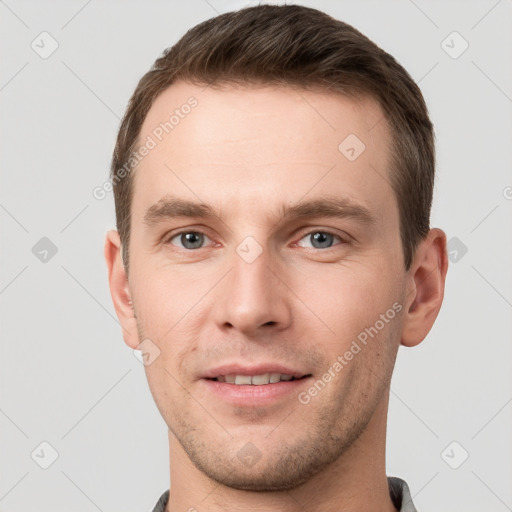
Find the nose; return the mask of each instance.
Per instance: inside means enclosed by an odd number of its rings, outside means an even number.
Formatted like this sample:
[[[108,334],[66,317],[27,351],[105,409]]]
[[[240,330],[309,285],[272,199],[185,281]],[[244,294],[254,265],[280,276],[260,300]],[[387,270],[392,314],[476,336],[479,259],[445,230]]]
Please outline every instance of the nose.
[[[219,328],[236,330],[248,337],[253,337],[271,330],[282,330],[288,327],[291,321],[291,292],[286,283],[283,267],[264,250],[254,261],[247,261],[236,252],[230,260],[231,270],[222,281],[216,291],[214,311],[215,320]]]

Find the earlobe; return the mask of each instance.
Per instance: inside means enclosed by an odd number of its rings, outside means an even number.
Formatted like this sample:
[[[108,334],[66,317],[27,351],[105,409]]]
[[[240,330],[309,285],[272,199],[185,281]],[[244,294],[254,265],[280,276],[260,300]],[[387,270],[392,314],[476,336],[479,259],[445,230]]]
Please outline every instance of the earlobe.
[[[121,244],[119,235],[116,230],[109,230],[106,235],[104,250],[104,255],[108,271],[109,286],[112,299],[116,313],[122,328],[124,341],[130,347],[134,349],[139,345],[138,334],[135,315],[128,281],[124,267],[121,252]]]
[[[438,228],[433,228],[419,245],[416,251],[414,260],[409,271],[409,291],[405,301],[406,305],[404,315],[401,344],[410,347],[418,345],[425,338],[432,327],[441,307],[444,295],[445,280],[448,266],[448,257],[446,247],[446,234]]]

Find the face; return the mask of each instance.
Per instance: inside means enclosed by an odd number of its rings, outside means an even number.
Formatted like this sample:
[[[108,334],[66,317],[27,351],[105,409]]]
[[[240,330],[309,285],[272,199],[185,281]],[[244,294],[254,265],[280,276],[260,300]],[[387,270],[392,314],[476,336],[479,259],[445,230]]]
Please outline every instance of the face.
[[[390,133],[379,106],[370,98],[351,99],[332,93],[265,87],[212,89],[179,82],[160,95],[147,115],[138,141],[152,146],[135,171],[131,223],[129,286],[139,336],[158,357],[145,367],[151,391],[167,426],[195,466],[216,481],[238,489],[272,490],[293,488],[316,474],[344,453],[369,426],[386,401],[390,378],[399,342],[406,285],[396,197],[390,185]],[[178,108],[172,127],[164,124]]]

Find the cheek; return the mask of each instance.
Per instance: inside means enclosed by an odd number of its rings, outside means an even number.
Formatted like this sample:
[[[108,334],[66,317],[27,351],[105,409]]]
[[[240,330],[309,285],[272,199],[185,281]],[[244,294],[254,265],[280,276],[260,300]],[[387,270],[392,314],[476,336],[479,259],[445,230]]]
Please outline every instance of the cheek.
[[[207,315],[208,308],[212,307],[208,292],[215,282],[214,275],[210,280],[204,273],[200,276],[189,267],[183,269],[155,268],[148,272],[132,286],[136,305],[137,321],[141,334],[152,341],[158,348],[160,356],[146,369],[149,385],[154,389],[168,389],[170,384],[171,392],[177,382],[190,382],[190,369],[187,364],[190,360],[194,361],[193,353],[197,351]]]
[[[384,267],[368,261],[366,262],[345,262],[338,264],[327,264],[309,271],[305,280],[296,280],[293,288],[306,307],[300,306],[315,325],[319,327],[334,344],[342,346],[356,337],[359,333],[379,320],[381,314],[385,314],[393,305],[399,296],[398,287]],[[307,274],[301,272],[302,278]]]
[[[154,268],[145,273],[131,287],[136,301],[139,320],[143,326],[147,335],[152,335],[158,340],[166,339],[181,331],[189,318],[200,306],[201,298],[205,296],[212,286],[213,278],[209,279],[204,275],[200,276],[189,267],[185,265],[183,269],[175,268]]]

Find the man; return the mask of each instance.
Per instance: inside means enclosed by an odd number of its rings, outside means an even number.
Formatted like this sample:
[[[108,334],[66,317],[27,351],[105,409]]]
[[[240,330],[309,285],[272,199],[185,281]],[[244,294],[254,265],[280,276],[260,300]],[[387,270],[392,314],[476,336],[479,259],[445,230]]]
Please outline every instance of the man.
[[[169,431],[170,487],[158,501],[154,511],[396,511],[415,511],[406,481],[385,474],[385,431],[391,377],[399,345],[416,346],[428,335],[442,304],[447,264],[445,232],[429,227],[435,164],[433,128],[419,87],[393,58],[352,27],[310,7],[262,5],[224,14],[197,25],[159,59],[138,84],[120,128],[112,164],[118,230],[108,232],[105,248],[112,297],[127,346],[142,351],[150,389]]]

